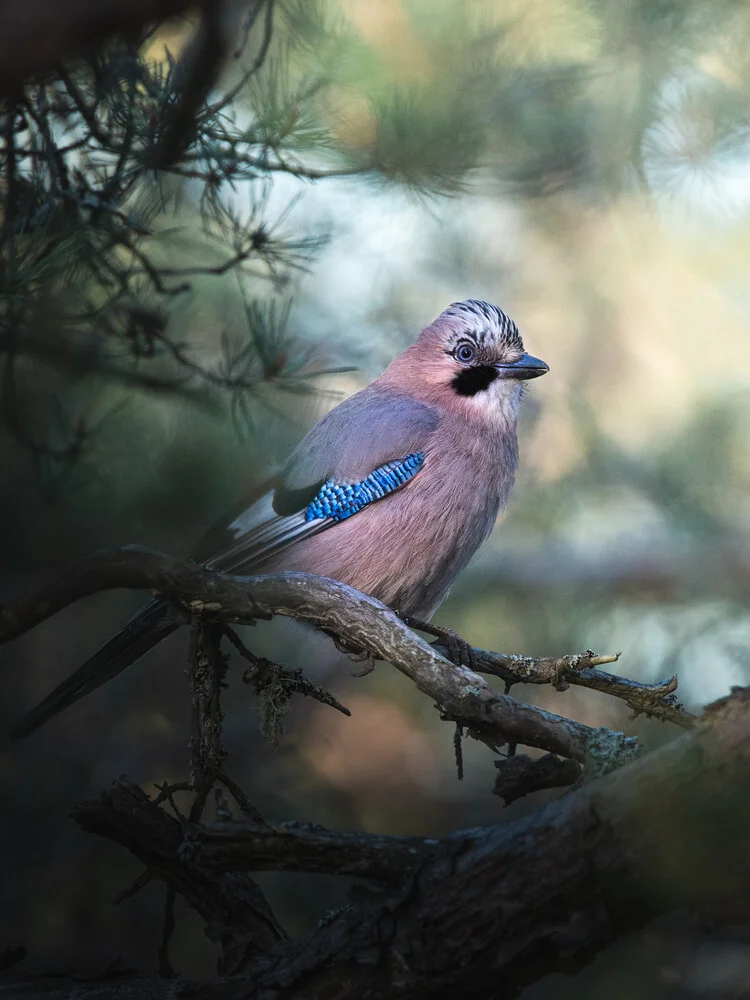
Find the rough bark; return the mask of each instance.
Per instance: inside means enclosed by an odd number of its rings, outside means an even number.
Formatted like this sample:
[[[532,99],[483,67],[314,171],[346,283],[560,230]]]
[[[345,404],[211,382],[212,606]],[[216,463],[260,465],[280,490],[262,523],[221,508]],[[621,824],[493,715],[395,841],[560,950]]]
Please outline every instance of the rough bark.
[[[566,690],[570,685],[581,686],[604,693],[624,701],[635,715],[643,714],[668,721],[688,730],[696,718],[680,704],[674,693],[678,686],[677,675],[652,684],[633,681],[599,669],[601,665],[618,661],[621,654],[597,655],[589,651],[579,654],[556,657],[531,657],[515,654],[506,654],[475,648],[473,652],[476,671],[500,677],[508,688],[518,683],[538,684],[553,684],[559,692]],[[437,647],[444,651],[443,645]]]
[[[263,894],[249,876],[235,873],[220,874],[197,861],[186,842],[182,824],[152,802],[138,786],[120,781],[116,783],[95,803],[84,803],[75,808],[74,817],[83,829],[108,837],[123,845],[142,861],[148,871],[181,894],[206,922],[208,936],[221,946],[220,973],[230,975],[241,971],[252,958],[264,954],[275,944],[286,939],[286,934],[278,924]]]
[[[517,754],[495,761],[497,772],[493,793],[503,798],[505,805],[536,791],[573,785],[582,776],[582,769],[575,761],[563,759],[550,754],[534,759],[524,754]]]
[[[750,832],[750,690],[744,689],[710,707],[693,730],[672,743],[511,823],[456,834],[439,843],[435,854],[421,861],[406,886],[383,902],[348,909],[299,942],[277,946],[246,975],[204,984],[180,984],[179,992],[211,1000],[270,998],[277,1000],[343,1000],[409,997],[435,1000],[459,995],[509,998],[550,971],[576,969],[613,938],[647,922],[653,916],[684,905],[701,911],[708,919],[730,923],[750,920],[750,866],[747,849]],[[176,986],[147,980],[122,983],[24,982],[17,979],[5,988],[5,996],[53,995],[89,1000],[95,996],[143,1000],[174,994]]]
[[[152,870],[157,871],[183,893],[186,882],[188,892],[193,893],[200,878],[209,876],[208,869],[219,872],[262,871],[301,871],[357,876],[378,881],[392,882],[399,879],[419,861],[433,852],[439,841],[417,837],[400,837],[330,830],[308,823],[270,824],[240,820],[221,822],[181,824],[154,803],[140,787],[121,778],[95,800],[82,803],[75,808],[74,817],[84,830],[111,838],[131,850]]]

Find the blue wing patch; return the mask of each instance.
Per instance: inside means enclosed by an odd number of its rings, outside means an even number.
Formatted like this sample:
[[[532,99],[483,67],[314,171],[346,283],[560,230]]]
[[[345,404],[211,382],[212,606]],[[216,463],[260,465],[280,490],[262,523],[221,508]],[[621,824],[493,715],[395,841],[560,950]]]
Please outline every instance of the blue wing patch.
[[[340,483],[333,479],[328,479],[305,509],[305,521],[309,522],[317,519],[328,518],[338,522],[348,518],[374,501],[387,495],[406,483],[420,470],[424,462],[424,454],[420,451],[378,467],[363,480],[357,483]]]

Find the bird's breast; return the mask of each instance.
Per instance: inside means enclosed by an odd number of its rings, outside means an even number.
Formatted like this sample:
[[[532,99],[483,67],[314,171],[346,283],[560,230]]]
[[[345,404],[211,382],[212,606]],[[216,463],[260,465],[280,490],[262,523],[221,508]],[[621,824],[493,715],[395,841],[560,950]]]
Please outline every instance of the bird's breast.
[[[319,534],[304,540],[280,555],[271,569],[287,569],[311,572],[337,579],[379,599],[403,613],[422,617],[429,616],[444,598],[453,581],[491,531],[499,509],[507,501],[515,474],[514,449],[504,454],[489,442],[484,448],[445,436],[426,451],[423,468],[405,486]]]

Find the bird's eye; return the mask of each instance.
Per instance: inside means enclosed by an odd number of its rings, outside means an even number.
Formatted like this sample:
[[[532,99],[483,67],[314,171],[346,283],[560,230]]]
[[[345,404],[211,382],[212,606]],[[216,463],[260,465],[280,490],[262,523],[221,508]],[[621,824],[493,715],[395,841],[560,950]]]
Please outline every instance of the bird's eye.
[[[464,364],[469,363],[475,359],[475,348],[471,345],[466,343],[459,346],[456,351],[455,355],[457,359]]]

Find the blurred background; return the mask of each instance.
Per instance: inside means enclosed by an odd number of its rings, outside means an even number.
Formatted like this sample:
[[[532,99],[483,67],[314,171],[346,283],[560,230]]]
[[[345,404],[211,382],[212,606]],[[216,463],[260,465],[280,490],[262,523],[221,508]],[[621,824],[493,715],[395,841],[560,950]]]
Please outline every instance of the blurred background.
[[[252,170],[223,171],[222,137],[201,138],[171,172],[143,177],[123,192],[120,207],[140,222],[139,243],[168,270],[199,269],[179,295],[127,292],[157,316],[165,340],[116,374],[105,371],[95,336],[71,326],[38,334],[45,345],[68,331],[76,356],[29,352],[15,368],[14,417],[6,366],[0,435],[1,585],[4,600],[97,548],[137,542],[179,556],[335,403],[368,382],[451,301],[474,297],[496,302],[517,321],[528,350],[549,362],[550,375],[532,386],[522,408],[520,474],[508,512],[436,617],[478,647],[537,655],[622,650],[620,673],[649,682],[678,672],[680,698],[693,710],[748,681],[750,530],[750,112],[750,10],[745,3],[654,0],[326,0],[318,4],[280,2],[265,63],[225,108],[225,124],[261,151]],[[69,818],[71,807],[124,773],[146,788],[187,774],[186,637],[180,633],[124,675],[21,744],[2,744],[0,783],[4,814],[0,946],[23,944],[34,968],[100,971],[112,962],[151,971],[161,930],[163,890],[153,884],[117,907],[111,901],[140,871],[122,849],[81,833]],[[245,635],[255,651],[304,669],[353,711],[350,720],[316,703],[291,703],[277,748],[260,736],[258,702],[241,684],[241,664],[233,662],[225,704],[229,771],[269,820],[302,819],[335,827],[431,836],[512,818],[540,803],[541,794],[506,809],[492,796],[493,758],[485,746],[467,743],[464,781],[456,781],[451,732],[427,700],[385,663],[365,678],[321,636],[274,622]],[[533,996],[669,996],[705,992],[718,975],[750,981],[748,949],[712,965],[690,935],[670,928],[621,945],[574,981],[548,980]],[[2,732],[93,651],[140,603],[138,594],[108,593],[79,603],[3,650]],[[559,713],[636,734],[650,747],[676,734],[591,692],[517,688],[513,692]],[[324,877],[262,876],[281,923],[294,935],[346,901],[346,885]],[[210,976],[217,957],[196,916],[179,908],[172,963],[184,975]],[[163,26],[141,47],[140,57],[160,81],[190,40],[195,24],[189,17]],[[54,207],[36,191],[34,212],[12,238],[55,242]],[[199,389],[153,389],[140,373],[185,370],[184,357],[200,368]],[[263,232],[263,254],[218,274],[238,231]],[[103,294],[91,269],[62,284],[70,310]],[[58,303],[61,272],[23,276],[24,293]],[[222,94],[258,55],[255,32],[216,88]],[[79,244],[66,243],[61,268],[83,258]],[[88,239],[92,218],[78,215],[76,240]],[[5,318],[10,314],[10,257],[5,257]]]

